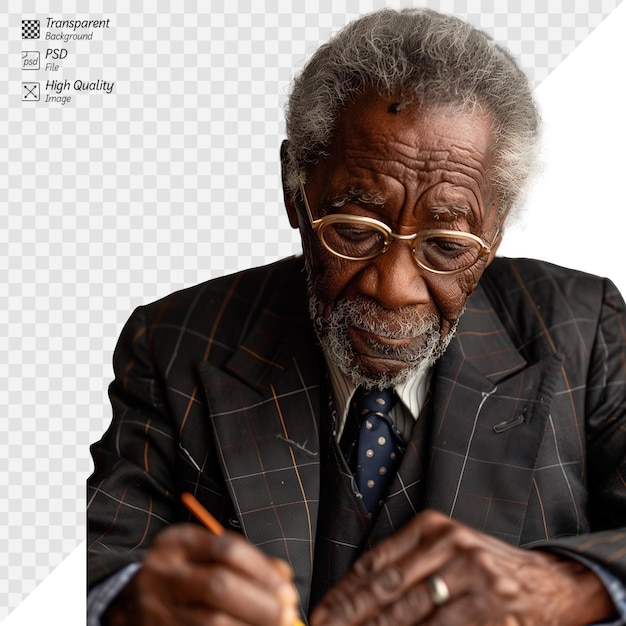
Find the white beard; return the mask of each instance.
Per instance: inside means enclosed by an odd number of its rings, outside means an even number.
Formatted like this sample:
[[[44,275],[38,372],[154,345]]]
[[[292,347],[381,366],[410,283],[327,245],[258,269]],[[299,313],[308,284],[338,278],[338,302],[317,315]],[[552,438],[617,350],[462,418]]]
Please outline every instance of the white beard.
[[[365,297],[345,298],[336,303],[328,319],[322,317],[320,302],[309,280],[309,307],[317,335],[323,349],[344,374],[349,377],[356,386],[387,388],[402,384],[413,376],[426,372],[446,350],[456,330],[458,319],[452,326],[448,333],[441,335],[439,319],[434,315],[426,315],[412,307],[389,310],[382,307],[373,300]],[[357,364],[348,333],[350,326],[363,330],[376,336],[399,340],[423,337],[424,340],[417,349],[413,346],[381,344],[371,343],[379,354],[407,364],[401,370],[394,374],[384,372],[372,374],[363,371]]]

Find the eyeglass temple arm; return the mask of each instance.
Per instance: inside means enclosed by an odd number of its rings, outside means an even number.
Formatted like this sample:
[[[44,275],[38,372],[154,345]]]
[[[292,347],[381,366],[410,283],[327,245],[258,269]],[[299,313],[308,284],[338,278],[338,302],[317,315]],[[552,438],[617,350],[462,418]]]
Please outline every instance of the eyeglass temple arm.
[[[488,245],[489,250],[488,251],[490,254],[493,249],[501,233],[501,231],[500,227],[497,227],[496,231],[492,240]]]
[[[311,225],[315,230],[319,224],[320,220],[313,219],[311,210],[308,201],[304,188],[304,185],[301,178],[299,178],[299,184],[300,190],[303,200],[308,216]]]

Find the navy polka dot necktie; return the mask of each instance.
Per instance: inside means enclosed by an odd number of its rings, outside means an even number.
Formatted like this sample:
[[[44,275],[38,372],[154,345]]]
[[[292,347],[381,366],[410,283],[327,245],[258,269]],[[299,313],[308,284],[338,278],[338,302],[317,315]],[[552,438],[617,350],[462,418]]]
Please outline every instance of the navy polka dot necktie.
[[[391,417],[390,412],[397,399],[393,389],[373,389],[368,391],[360,386],[355,392],[352,403],[352,417],[358,421],[359,429],[357,438],[347,455],[348,463],[354,474],[366,508],[370,512],[377,511],[386,496],[390,484],[396,473],[406,446],[404,438],[396,428]]]

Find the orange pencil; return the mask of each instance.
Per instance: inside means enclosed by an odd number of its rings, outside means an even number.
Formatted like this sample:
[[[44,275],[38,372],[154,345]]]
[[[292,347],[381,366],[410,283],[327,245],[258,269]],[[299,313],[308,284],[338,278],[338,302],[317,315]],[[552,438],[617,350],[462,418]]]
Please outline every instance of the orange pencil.
[[[195,515],[198,520],[202,522],[207,529],[208,529],[214,534],[219,536],[225,533],[225,529],[213,515],[190,493],[186,492],[181,494],[181,500],[188,510]],[[294,622],[293,626],[305,626],[301,620],[297,619]]]
[[[225,534],[225,529],[214,516],[211,515],[208,510],[204,508],[202,504],[190,493],[185,492],[180,496],[183,503],[196,517],[200,521],[214,534],[219,536]]]

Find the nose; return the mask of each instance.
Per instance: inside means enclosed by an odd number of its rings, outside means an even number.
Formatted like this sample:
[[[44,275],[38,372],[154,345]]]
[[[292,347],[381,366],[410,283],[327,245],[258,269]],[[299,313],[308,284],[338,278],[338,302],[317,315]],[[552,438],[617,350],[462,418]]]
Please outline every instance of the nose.
[[[394,241],[387,251],[377,257],[360,273],[357,286],[360,295],[367,296],[377,301],[383,308],[392,309],[429,303],[431,296],[427,283],[424,279],[425,271],[417,265],[410,245],[402,241]]]

